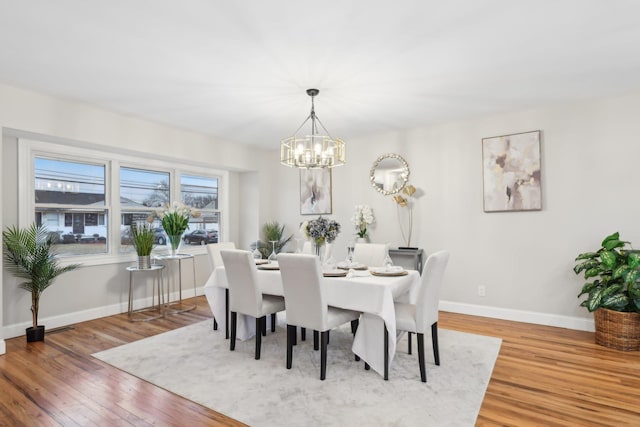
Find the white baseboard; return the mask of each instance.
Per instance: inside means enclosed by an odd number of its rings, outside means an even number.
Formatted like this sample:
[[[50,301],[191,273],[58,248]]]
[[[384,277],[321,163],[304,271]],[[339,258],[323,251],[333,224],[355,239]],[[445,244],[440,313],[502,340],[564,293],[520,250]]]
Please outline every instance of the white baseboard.
[[[0,355],[5,354],[6,352],[6,345],[4,339],[0,339]]]
[[[126,312],[128,309],[128,301],[124,301],[119,303],[71,313],[43,318],[39,318],[39,323],[46,326],[46,329],[49,330],[99,318]],[[25,335],[25,329],[33,325],[31,321],[10,325],[3,326],[3,332],[5,339]],[[133,305],[134,309],[152,306],[153,302],[151,297],[148,297],[135,300]],[[169,300],[174,301],[179,298],[178,291],[170,294]],[[183,291],[183,298],[189,298],[194,294],[187,291]],[[203,295],[204,291],[203,287],[198,287],[195,295]],[[4,341],[1,342],[0,350],[5,350]]]
[[[443,311],[487,317],[520,322],[551,326],[586,331],[595,331],[593,319],[552,314],[501,308],[446,301],[440,301],[439,309]]]
[[[446,301],[440,301],[440,310],[458,313],[536,324],[586,331],[595,331],[593,319],[574,317],[544,313],[501,308]],[[40,319],[40,323],[46,325],[47,329],[52,329],[116,314],[127,312],[127,301],[116,304],[55,316]],[[32,326],[30,321],[17,324],[3,326],[4,339],[24,335],[27,327]],[[134,301],[134,308],[145,307],[152,305],[152,301],[149,297]],[[6,349],[4,340],[0,340],[0,354],[4,354]],[[205,295],[203,286],[197,288],[197,295]],[[179,298],[176,292],[169,296],[173,302]],[[188,293],[182,296],[188,298]]]

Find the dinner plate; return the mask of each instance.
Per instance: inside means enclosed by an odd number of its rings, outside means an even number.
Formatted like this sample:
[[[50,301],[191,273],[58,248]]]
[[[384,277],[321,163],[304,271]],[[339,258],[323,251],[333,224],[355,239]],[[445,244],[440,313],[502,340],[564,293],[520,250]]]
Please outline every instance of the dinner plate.
[[[370,273],[375,276],[388,277],[404,276],[408,274],[408,270],[396,271],[376,271],[370,270]]]
[[[327,271],[323,272],[323,276],[326,277],[347,277],[345,276],[349,273],[345,270],[339,271],[331,270],[333,271]]]
[[[262,259],[255,259],[255,264],[257,265],[261,265],[268,264],[269,262],[268,260]]]
[[[265,265],[261,265],[257,266],[257,269],[262,270],[279,270],[279,265],[275,264],[263,264]]]

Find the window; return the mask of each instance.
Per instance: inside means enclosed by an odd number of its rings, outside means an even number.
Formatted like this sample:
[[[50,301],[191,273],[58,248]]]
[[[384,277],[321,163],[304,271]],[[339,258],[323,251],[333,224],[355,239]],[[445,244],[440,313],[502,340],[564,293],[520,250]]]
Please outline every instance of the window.
[[[181,199],[184,204],[198,210],[201,214],[199,218],[191,218],[189,226],[189,231],[200,230],[207,230],[213,233],[212,237],[207,243],[217,243],[220,239],[220,233],[218,203],[218,179],[210,177],[182,174],[180,177]],[[202,243],[204,240],[193,239],[189,241]]]
[[[126,153],[82,147],[77,144],[29,140],[19,136],[18,152],[20,177],[18,187],[20,226],[26,226],[33,222],[47,226],[60,254],[68,258],[68,262],[80,262],[84,265],[93,265],[130,260],[133,249],[129,235],[130,224],[137,221],[146,221],[154,210],[168,203],[179,201],[200,211],[200,218],[192,218],[188,232],[205,229],[214,232],[216,240],[222,232],[221,221],[226,200],[220,198],[220,184],[229,175],[225,171],[213,172],[208,168],[182,163],[173,163],[150,154]],[[156,250],[160,254],[165,250],[166,236],[161,227],[160,220],[154,222]],[[185,245],[184,252],[195,254],[204,253],[205,249],[195,245]]]
[[[35,215],[36,224],[46,226],[60,255],[77,255],[107,253],[107,244],[108,228],[106,224],[99,225],[98,216],[106,217],[108,212],[105,195],[105,164],[95,164],[41,157],[34,157]]]
[[[120,190],[121,226],[120,250],[124,252],[134,251],[130,237],[130,224],[138,222],[144,222],[152,213],[154,208],[161,207],[170,201],[170,173],[166,172],[126,167],[120,167]],[[159,244],[163,244],[167,240],[160,236],[162,232],[158,232],[159,236],[155,240]],[[154,221],[156,228],[162,227],[158,221]]]

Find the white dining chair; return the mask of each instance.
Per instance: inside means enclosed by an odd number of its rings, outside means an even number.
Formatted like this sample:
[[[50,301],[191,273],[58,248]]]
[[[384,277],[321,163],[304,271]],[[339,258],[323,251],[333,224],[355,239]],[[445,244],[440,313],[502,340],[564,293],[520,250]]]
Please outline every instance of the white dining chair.
[[[354,247],[353,256],[352,255],[353,262],[363,264],[370,267],[381,267],[385,265],[384,260],[388,253],[389,244],[363,243],[356,243]]]
[[[220,251],[226,249],[235,249],[235,242],[222,242],[220,243],[207,244],[207,250],[209,257],[209,262],[212,272],[210,278],[214,275],[213,271],[215,268],[223,265],[223,261],[221,256]],[[225,289],[225,313],[226,318],[225,325],[225,338],[229,339],[229,296],[228,289]],[[217,330],[219,327],[214,315],[213,322],[213,330]]]
[[[266,335],[266,315],[272,314],[272,321],[275,313],[285,310],[284,297],[262,294],[257,283],[257,270],[251,252],[243,250],[222,250],[221,254],[225,268],[230,294],[230,308],[231,318],[230,335],[230,350],[235,351],[237,315],[239,313],[255,317],[256,321],[255,330],[255,360],[260,359],[261,341],[262,334]]]
[[[320,379],[324,380],[326,376],[327,347],[330,330],[342,324],[358,320],[361,313],[334,307],[327,304],[324,292],[322,271],[318,257],[307,254],[294,254],[280,253],[278,257],[285,297],[287,328],[287,369],[291,369],[292,365],[293,349],[297,327],[307,328],[314,331],[314,340],[320,332],[321,364]]]
[[[418,338],[418,355],[421,381],[426,383],[426,373],[424,343],[424,335],[430,326],[435,364],[440,365],[438,342],[438,310],[440,294],[444,275],[449,259],[449,252],[444,250],[432,254],[427,259],[422,273],[420,286],[415,304],[395,303],[396,327],[397,331],[408,331],[409,347],[408,351],[411,355],[411,333],[416,333]],[[388,334],[385,327],[385,350],[388,346]],[[385,375],[389,369],[386,362]]]

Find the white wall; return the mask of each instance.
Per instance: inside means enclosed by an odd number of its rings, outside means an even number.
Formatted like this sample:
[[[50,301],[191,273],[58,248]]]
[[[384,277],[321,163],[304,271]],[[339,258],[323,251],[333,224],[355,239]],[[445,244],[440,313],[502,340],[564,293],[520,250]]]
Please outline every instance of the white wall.
[[[24,135],[32,138],[78,146],[90,146],[142,158],[170,159],[201,166],[230,171],[228,191],[229,204],[222,221],[227,221],[228,231],[227,239],[232,241],[254,232],[256,225],[251,225],[249,231],[243,229],[244,224],[239,221],[241,205],[257,211],[262,203],[259,199],[261,193],[254,194],[258,199],[243,201],[238,194],[245,194],[243,185],[253,185],[253,181],[264,181],[264,157],[259,149],[249,148],[186,131],[102,110],[84,104],[0,84],[0,122],[2,126],[2,146],[0,184],[2,195],[2,227],[18,223],[18,161],[18,140],[15,135]],[[126,311],[129,279],[125,263],[84,267],[66,274],[57,279],[53,287],[44,293],[41,300],[40,321],[49,328]],[[30,325],[30,295],[17,287],[18,280],[2,268],[0,323],[5,338],[24,334],[24,329]],[[151,281],[136,277],[134,298],[137,306],[149,305],[146,297],[151,295]],[[199,293],[209,274],[209,265],[206,255],[196,256],[195,280]],[[183,267],[184,296],[193,295],[193,272],[186,262]],[[168,274],[171,291],[175,291],[176,275]],[[255,177],[243,184],[245,174]],[[5,342],[0,340],[0,351]]]
[[[637,199],[636,173],[640,150],[637,121],[640,114],[640,94],[502,115],[386,134],[347,139],[348,164],[333,170],[333,215],[344,227],[336,243],[336,256],[340,258],[346,254],[346,241],[353,238],[354,229],[349,221],[355,204],[371,204],[377,221],[371,232],[371,241],[402,244],[396,216],[396,205],[391,199],[376,192],[369,184],[369,168],[379,155],[389,152],[399,153],[408,161],[411,171],[410,182],[423,192],[423,196],[416,200],[414,235],[412,242],[430,252],[445,248],[452,251],[440,308],[449,310],[582,329],[592,329],[591,315],[580,304],[576,297],[584,281],[572,273],[573,261],[578,253],[598,248],[603,237],[618,230],[624,239],[640,244],[640,230],[637,226],[640,203]],[[541,129],[543,211],[533,212],[483,213],[481,138]],[[298,215],[297,172],[274,164],[273,171],[281,190],[273,216],[294,230],[305,217]],[[486,297],[478,297],[478,285],[486,285]]]

